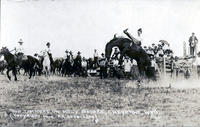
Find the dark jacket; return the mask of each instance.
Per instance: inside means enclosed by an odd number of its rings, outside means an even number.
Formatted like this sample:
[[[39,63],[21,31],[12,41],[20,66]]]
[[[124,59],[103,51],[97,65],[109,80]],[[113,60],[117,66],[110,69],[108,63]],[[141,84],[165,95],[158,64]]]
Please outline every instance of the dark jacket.
[[[192,42],[192,35],[189,39],[189,46],[191,46]],[[194,36],[194,41],[197,42],[198,42],[198,40],[196,36]],[[193,44],[196,45],[196,44],[197,43]]]

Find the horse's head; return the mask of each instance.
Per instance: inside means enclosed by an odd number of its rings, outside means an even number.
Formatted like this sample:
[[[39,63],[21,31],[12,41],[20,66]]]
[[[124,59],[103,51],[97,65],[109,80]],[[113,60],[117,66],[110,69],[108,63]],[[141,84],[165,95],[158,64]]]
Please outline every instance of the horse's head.
[[[0,51],[0,56],[5,54],[9,52],[8,48],[6,47],[2,47],[2,49]]]

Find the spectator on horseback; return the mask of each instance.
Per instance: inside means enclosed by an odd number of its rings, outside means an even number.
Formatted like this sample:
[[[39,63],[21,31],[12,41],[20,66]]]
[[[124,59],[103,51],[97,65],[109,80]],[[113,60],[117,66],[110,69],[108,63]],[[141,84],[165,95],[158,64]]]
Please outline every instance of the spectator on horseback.
[[[143,40],[141,36],[142,32],[142,28],[139,28],[137,31],[138,37],[136,38],[131,35],[128,31],[128,28],[123,31],[132,41],[132,43],[130,45],[131,47],[133,43],[134,43],[140,46],[142,45],[142,42]]]
[[[76,60],[77,58],[78,62],[81,62],[82,58],[81,57],[81,52],[79,50],[77,53]]]
[[[73,65],[75,73],[75,75],[81,76],[79,75],[81,75],[82,65],[81,67],[82,60],[81,53],[79,50],[76,57],[74,60],[74,64]]]
[[[114,52],[111,58],[116,59],[118,59],[119,61],[120,56],[120,52],[116,46],[114,49]]]
[[[98,62],[100,67],[100,78],[102,79],[107,77],[107,73],[106,60],[104,53],[102,53],[101,56],[102,56],[99,60]]]
[[[16,55],[18,60],[21,61],[23,58],[24,60],[28,58],[24,55],[25,53],[23,52],[25,52],[23,44],[24,43],[21,38],[18,42],[19,44],[17,48],[15,46],[14,52],[15,50],[15,55]]]
[[[50,47],[50,43],[48,41],[46,44],[47,47],[46,50],[47,53],[51,53]]]
[[[65,60],[68,60],[71,64],[72,66],[73,58],[72,51],[70,51],[66,50],[65,53],[66,53]]]
[[[69,54],[69,59],[72,66],[74,61],[73,55],[73,52],[71,51],[70,50],[68,56]]]
[[[49,76],[50,72],[50,56],[49,56],[51,53],[50,47],[50,43],[48,41],[46,44],[46,49],[42,52],[43,54],[44,59],[43,66],[43,70],[45,71],[45,75],[48,76]]]
[[[24,50],[23,43],[24,43],[21,38],[18,42],[19,44],[17,48],[15,48],[15,54],[23,54],[24,56]]]
[[[70,55],[68,50],[65,51],[66,55],[65,58],[68,58]]]

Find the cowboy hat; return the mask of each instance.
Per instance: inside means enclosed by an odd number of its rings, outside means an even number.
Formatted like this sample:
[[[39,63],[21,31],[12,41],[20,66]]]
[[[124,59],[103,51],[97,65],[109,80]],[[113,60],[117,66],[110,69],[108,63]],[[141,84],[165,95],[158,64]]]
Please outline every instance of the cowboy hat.
[[[18,43],[22,44],[23,42],[21,38],[18,42]]]
[[[47,41],[46,46],[50,45],[49,41],[48,43]]]
[[[140,28],[139,27],[138,32],[142,32],[142,28]]]

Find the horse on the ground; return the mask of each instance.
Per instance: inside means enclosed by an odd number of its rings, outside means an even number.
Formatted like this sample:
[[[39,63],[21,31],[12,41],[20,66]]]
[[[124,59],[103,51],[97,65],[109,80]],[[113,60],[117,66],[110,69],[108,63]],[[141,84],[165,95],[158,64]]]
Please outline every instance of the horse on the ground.
[[[150,57],[148,55],[143,48],[130,40],[131,39],[121,37],[119,38],[115,37],[106,44],[105,51],[105,55],[108,60],[110,59],[110,56],[112,52],[112,48],[116,46],[119,48],[121,54],[120,61],[122,61],[123,57],[126,55],[132,59],[135,59],[137,62],[138,67],[140,74],[142,77],[146,75],[148,77],[149,77],[148,72],[151,65]],[[132,47],[131,45],[132,42]]]

